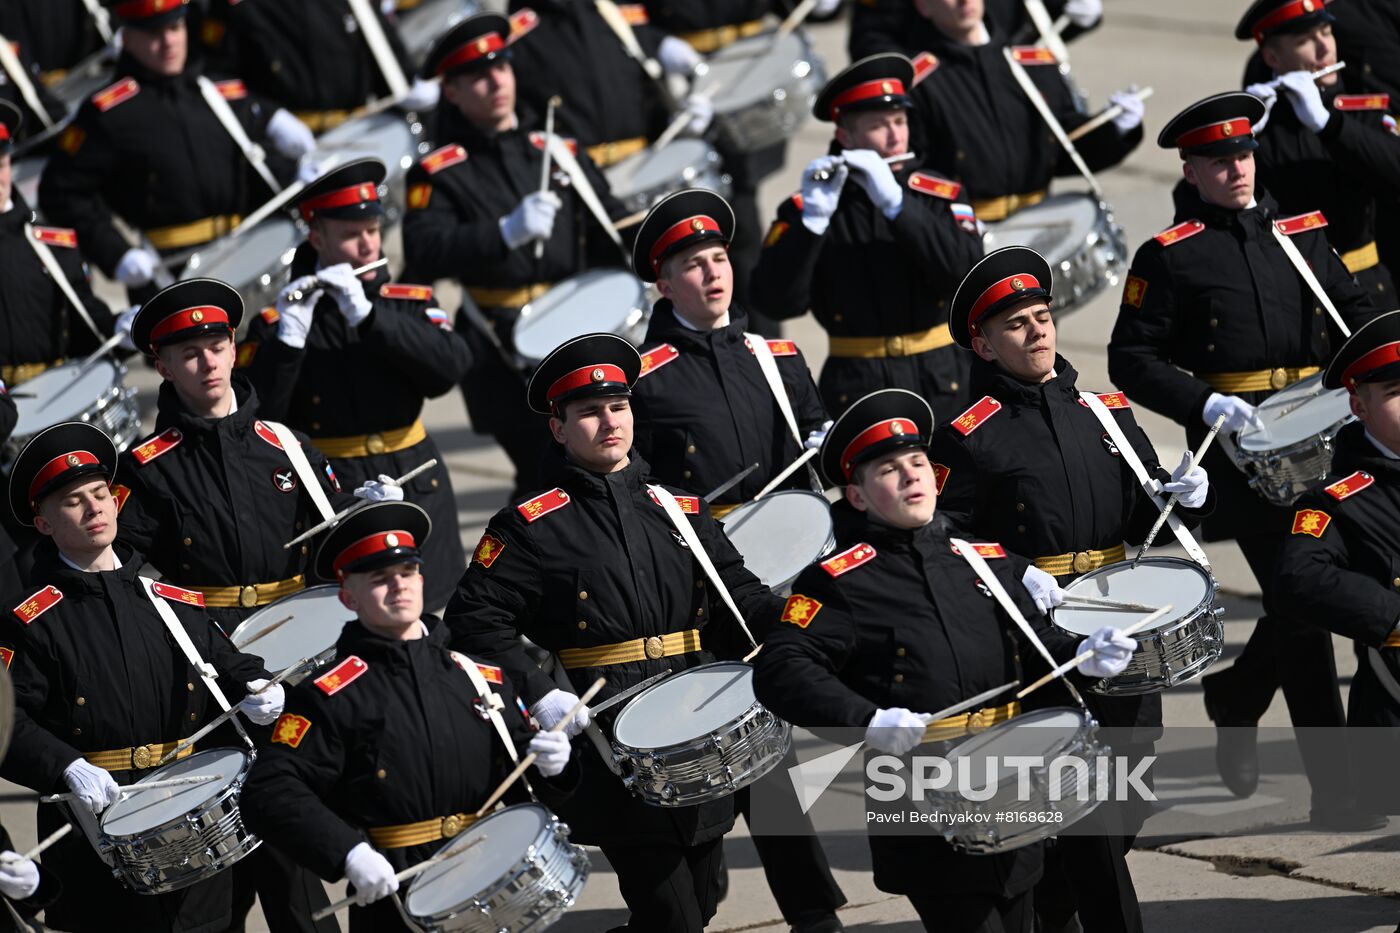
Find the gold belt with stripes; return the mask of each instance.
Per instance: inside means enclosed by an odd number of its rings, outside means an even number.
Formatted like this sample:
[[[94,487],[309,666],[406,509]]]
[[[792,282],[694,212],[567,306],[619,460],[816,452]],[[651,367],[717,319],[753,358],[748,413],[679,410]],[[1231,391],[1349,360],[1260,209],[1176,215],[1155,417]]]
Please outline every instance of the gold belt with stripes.
[[[1081,574],[1100,567],[1125,560],[1126,554],[1124,545],[1120,544],[1103,550],[1088,550],[1034,558],[1035,566],[1045,572],[1057,577],[1075,573]]]
[[[829,356],[845,358],[879,358],[911,356],[953,345],[954,341],[947,324],[940,324],[926,330],[906,334],[883,337],[829,337]]]
[[[473,814],[460,813],[413,823],[369,828],[368,835],[375,846],[384,849],[411,847],[454,837],[477,821]]]
[[[12,364],[0,366],[0,377],[8,387],[12,388],[32,379],[54,366],[61,365],[65,361],[61,358],[52,362],[41,362]]]
[[[1237,394],[1243,392],[1276,391],[1321,372],[1318,366],[1294,367],[1279,367],[1274,369],[1245,372],[1202,374],[1195,374],[1219,392],[1229,394]]]
[[[317,134],[333,129],[362,112],[364,108],[340,109],[296,112],[294,115],[310,129]]]
[[[178,249],[204,244],[226,234],[240,223],[242,219],[240,215],[216,215],[177,225],[148,229],[143,232],[153,247],[161,250]]]
[[[534,283],[517,287],[467,287],[467,291],[479,308],[518,308],[545,294],[553,287],[553,283]]]
[[[560,661],[565,669],[593,668],[617,664],[654,660],[701,650],[700,632],[697,628],[658,636],[652,636],[594,648],[560,650],[558,654]]]
[[[154,743],[118,749],[84,753],[82,757],[95,767],[110,771],[141,770],[156,767],[162,759],[179,745],[178,741],[160,743]],[[182,750],[174,760],[184,759],[194,751],[194,746]]]
[[[216,608],[252,608],[269,604],[283,597],[301,591],[305,586],[303,575],[297,575],[292,578],[280,581],[239,586],[190,586],[203,594],[206,606]]]
[[[1382,647],[1391,648],[1400,648],[1400,632],[1392,631],[1384,643]]]
[[[992,222],[1004,220],[1022,209],[1039,203],[1045,199],[1048,192],[1044,189],[1024,194],[1014,194],[973,201],[972,206],[977,218],[985,222]]]
[[[1353,250],[1348,251],[1340,255],[1342,262],[1353,275],[1360,272],[1378,265],[1380,261],[1376,241],[1371,241],[1365,245]]]
[[[600,143],[587,147],[588,155],[599,168],[609,167],[645,149],[648,144],[646,137],[635,137]]]
[[[726,25],[698,31],[678,33],[678,37],[684,40],[698,52],[704,54],[710,54],[723,48],[742,38],[750,37],[761,32],[764,27],[763,20],[753,20],[741,23]]]
[[[971,713],[966,713],[948,717],[928,723],[921,743],[949,741],[982,732],[1000,723],[1007,721],[1020,714],[1021,708],[1018,700],[1002,706],[984,708]]]
[[[710,510],[713,517],[717,519],[722,519],[744,503],[732,503],[723,505],[710,505]]]
[[[407,427],[364,435],[341,437],[312,438],[313,445],[329,459],[356,458],[396,452],[410,448],[426,439],[426,430],[420,417]]]

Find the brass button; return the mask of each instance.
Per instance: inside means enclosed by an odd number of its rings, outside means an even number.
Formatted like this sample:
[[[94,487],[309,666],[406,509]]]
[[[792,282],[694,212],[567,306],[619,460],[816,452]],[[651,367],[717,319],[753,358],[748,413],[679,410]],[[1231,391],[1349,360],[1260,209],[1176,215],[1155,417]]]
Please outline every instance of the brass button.
[[[696,453],[696,446],[692,444],[687,447],[687,453],[692,454]]]
[[[664,657],[665,652],[663,643],[661,638],[656,636],[651,636],[645,639],[644,646],[644,650],[647,658],[654,660]]]
[[[464,821],[456,815],[442,818],[441,831],[443,838],[452,838],[459,834],[464,828]]]
[[[692,471],[688,470],[683,471],[684,479],[690,479],[692,476]]]
[[[187,692],[194,692],[196,686],[191,682],[187,682]]]
[[[82,732],[81,728],[75,727],[72,731],[74,736],[81,736]]]
[[[581,600],[586,600],[590,597],[586,590],[581,590],[578,594],[578,598]]]
[[[1026,526],[1022,525],[1017,525],[1017,532],[1023,534],[1026,532]]]
[[[1026,508],[1025,503],[1019,501],[1016,505],[1016,510],[1019,512],[1024,512]]]
[[[152,759],[152,754],[151,750],[147,745],[138,746],[133,749],[131,758],[133,767],[139,769],[144,769],[150,767]]]
[[[182,562],[181,566],[182,570],[187,571],[191,569],[191,565]]]
[[[385,444],[382,435],[375,433],[369,435],[366,439],[365,446],[367,451],[371,454],[377,455],[385,452]]]
[[[1218,318],[1211,318],[1209,322],[1211,327],[1217,327],[1219,322],[1218,323]]]
[[[843,315],[839,314],[833,314],[833,322],[839,323],[843,321]]]
[[[81,707],[86,705],[86,701],[85,697],[79,696],[75,701],[77,706]]]
[[[845,394],[841,394],[838,399],[839,403],[844,405],[847,401],[849,397]]]
[[[303,544],[301,547],[301,554],[306,557],[309,553],[309,545]]]
[[[322,425],[318,422],[311,422],[311,429],[314,431],[319,431]]]
[[[197,714],[191,711],[190,716],[190,720],[192,721],[196,721],[197,719]]]
[[[1278,390],[1282,389],[1288,384],[1287,373],[1283,368],[1274,368],[1270,374],[1270,384],[1273,389]]]
[[[897,648],[895,653],[897,657],[905,657],[907,652],[904,647]]]
[[[1072,565],[1075,572],[1080,573],[1084,573],[1092,569],[1093,563],[1092,559],[1087,552],[1081,551],[1074,554]]]
[[[587,622],[581,619],[577,624],[578,630],[587,630]]]
[[[387,777],[387,770],[380,768],[376,773],[376,777],[382,780]]]
[[[1396,577],[1392,582],[1395,587],[1400,588],[1400,577]]]
[[[957,391],[960,387],[958,381],[952,381],[950,384],[950,389],[953,391]]]
[[[435,477],[430,480],[430,486],[435,489],[439,487],[439,479]]]
[[[1206,350],[1209,352],[1215,352],[1215,346],[1212,342],[1206,345]]]
[[[1320,307],[1315,307],[1314,312],[1315,316],[1321,316],[1323,312]]]
[[[246,585],[240,588],[239,597],[239,603],[242,608],[252,608],[257,605],[258,595],[255,587],[251,585]]]
[[[697,617],[703,617],[704,613],[704,608],[702,607],[697,609],[696,613]]]
[[[314,405],[319,405],[321,402],[321,397],[317,394],[313,394],[311,398],[311,403]]]
[[[893,679],[895,683],[902,683],[904,680],[904,674],[896,674]]]
[[[184,546],[192,546],[192,539],[189,537],[185,537],[182,542]]]

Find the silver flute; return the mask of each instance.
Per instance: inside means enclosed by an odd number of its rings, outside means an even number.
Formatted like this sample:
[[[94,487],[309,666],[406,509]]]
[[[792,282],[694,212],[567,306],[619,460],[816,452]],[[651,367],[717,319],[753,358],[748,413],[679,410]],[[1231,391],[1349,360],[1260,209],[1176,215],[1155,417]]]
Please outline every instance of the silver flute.
[[[827,181],[835,174],[834,169],[821,169],[811,173],[810,178],[815,181]],[[894,164],[906,161],[915,157],[915,154],[910,152],[889,157],[882,160],[887,164]]]
[[[288,293],[287,298],[293,303],[302,301],[308,295],[320,287],[324,287],[325,283],[318,279],[307,289],[295,289]],[[356,276],[375,270],[388,264],[389,260],[385,256],[365,265],[354,269],[352,273]]]

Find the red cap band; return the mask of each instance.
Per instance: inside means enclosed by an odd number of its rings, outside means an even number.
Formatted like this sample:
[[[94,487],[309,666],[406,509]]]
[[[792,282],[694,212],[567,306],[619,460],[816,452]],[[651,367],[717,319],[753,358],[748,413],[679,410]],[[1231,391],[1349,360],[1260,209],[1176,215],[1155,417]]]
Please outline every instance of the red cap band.
[[[976,334],[978,329],[976,323],[987,311],[990,307],[1002,299],[1028,289],[1041,287],[1037,278],[1028,274],[1019,274],[1002,279],[985,290],[973,305],[969,313],[967,325],[970,333]]]
[[[346,188],[336,190],[305,200],[299,208],[304,220],[310,222],[317,211],[370,202],[379,201],[377,186],[370,182],[363,182]]]
[[[129,0],[114,5],[113,10],[117,16],[127,19],[138,19],[152,17],[185,5],[188,0]]]
[[[1400,342],[1391,342],[1371,350],[1356,360],[1343,372],[1341,381],[1351,392],[1355,393],[1356,379],[1367,373],[1393,363],[1400,362]]]
[[[919,438],[918,429],[914,422],[903,418],[892,418],[880,422],[864,430],[853,439],[841,453],[841,467],[846,479],[850,479],[856,456],[874,444],[893,437],[908,437]]]
[[[229,319],[226,311],[221,308],[207,305],[188,308],[169,315],[153,328],[150,335],[151,344],[153,348],[159,340],[171,334],[191,328],[203,325],[218,324],[229,325]]]
[[[99,465],[100,461],[95,455],[85,450],[80,450],[62,454],[48,461],[36,474],[29,487],[29,497],[32,505],[37,513],[37,503],[36,499],[38,492],[53,480],[70,470],[84,466]]]
[[[0,124],[0,142],[7,141],[11,138],[9,128],[1,122]]]
[[[626,384],[627,380],[624,371],[619,367],[609,364],[600,364],[595,366],[585,366],[565,374],[549,386],[545,397],[551,404],[558,398],[567,393],[591,384],[608,382]]]
[[[833,119],[837,118],[842,108],[860,101],[878,97],[904,95],[905,89],[902,81],[888,78],[865,82],[848,89],[835,97],[830,104],[830,114]]]
[[[1289,21],[1317,12],[1323,9],[1327,0],[1294,0],[1294,2],[1285,3],[1253,26],[1252,33],[1257,43],[1262,41],[1266,32]]]
[[[436,69],[436,74],[441,75],[452,69],[469,63],[505,48],[506,43],[498,33],[492,32],[477,37],[459,48],[440,62]]]
[[[659,272],[660,262],[671,247],[689,237],[707,232],[721,234],[720,225],[711,217],[704,215],[697,215],[678,222],[666,230],[655,242],[649,252],[649,259],[655,272]]]
[[[1250,120],[1243,118],[1236,118],[1195,129],[1177,138],[1176,144],[1179,149],[1193,148],[1215,142],[1253,135]]]
[[[372,555],[397,548],[416,548],[416,542],[411,534],[402,530],[394,530],[372,534],[355,542],[340,552],[333,564],[334,571],[340,576],[343,567]]]

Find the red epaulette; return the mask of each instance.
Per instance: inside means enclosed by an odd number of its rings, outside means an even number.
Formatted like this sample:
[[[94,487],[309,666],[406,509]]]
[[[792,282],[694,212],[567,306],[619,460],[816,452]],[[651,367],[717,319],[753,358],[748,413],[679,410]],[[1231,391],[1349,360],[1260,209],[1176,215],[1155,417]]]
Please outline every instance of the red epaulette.
[[[673,497],[676,501],[682,512],[686,514],[700,514],[700,498],[695,496],[675,495],[673,493]],[[661,505],[659,498],[649,489],[648,494],[657,505]]]
[[[426,302],[432,299],[433,293],[433,287],[425,285],[403,284],[384,284],[380,290],[381,297],[393,299],[401,299]]]
[[[75,248],[79,245],[76,231],[70,228],[53,227],[36,225],[32,228],[35,239],[41,243],[68,248]]]
[[[663,343],[649,350],[643,352],[641,356],[641,367],[638,378],[646,376],[678,358],[680,354],[677,348],[668,343]]]
[[[1198,220],[1192,219],[1176,225],[1155,235],[1154,239],[1162,246],[1169,246],[1202,232],[1205,228],[1204,224]]]
[[[346,658],[325,674],[315,679],[314,683],[320,690],[328,696],[332,696],[364,674],[368,668],[366,663],[357,656],[352,655]]]
[[[1338,95],[1334,100],[1334,108],[1340,111],[1358,111],[1377,110],[1384,111],[1389,109],[1389,94],[1374,94],[1372,95]]]
[[[1048,48],[1037,46],[1017,46],[1011,48],[1012,56],[1016,62],[1023,65],[1059,65],[1058,61],[1054,55]]]
[[[799,353],[794,341],[779,339],[768,339],[766,341],[773,356],[795,356]],[[749,346],[750,352],[753,352],[752,346]]]
[[[912,58],[912,63],[914,67],[911,87],[919,83],[939,68],[940,63],[938,58],[930,52],[924,51],[919,53]]]
[[[257,436],[269,444],[280,450],[283,450],[283,445],[273,430],[261,420],[255,420],[254,425],[254,430]]]
[[[969,545],[977,555],[985,559],[992,559],[1005,558],[1007,555],[1004,547],[997,543],[988,542],[986,543],[975,543],[969,542]],[[956,546],[952,549],[957,552]]]
[[[962,187],[960,183],[922,172],[913,172],[909,179],[909,187],[913,190],[928,195],[951,201],[956,200],[961,193]]]
[[[475,662],[476,667],[484,679],[489,683],[500,685],[504,683],[504,677],[503,670],[499,667],[478,662]]]
[[[991,396],[985,396],[952,421],[952,426],[964,436],[968,436],[999,411],[1002,407],[1001,403]]]
[[[244,81],[240,79],[233,79],[216,82],[215,85],[222,97],[227,100],[239,100],[244,99],[247,95],[247,90]]]
[[[860,543],[822,562],[821,566],[831,577],[836,578],[873,559],[876,555],[875,549],[870,544]]]
[[[1100,393],[1096,396],[1104,406],[1109,409],[1127,409],[1131,407],[1125,394],[1121,392],[1115,392],[1113,393]]]
[[[56,587],[49,585],[39,590],[14,608],[13,612],[18,619],[26,624],[30,623],[63,599],[63,594]]]
[[[101,112],[105,112],[136,95],[140,89],[138,82],[133,78],[127,77],[103,89],[92,95],[91,100],[95,107]]]
[[[151,587],[154,593],[172,601],[203,608],[205,604],[204,596],[201,592],[182,588],[174,585],[162,582],[154,582]]]
[[[119,484],[112,484],[110,488],[110,492],[116,504],[118,515],[121,512],[131,493],[131,489],[125,485]]]
[[[790,199],[791,202],[800,213],[804,208],[804,200],[800,191],[791,195]]]
[[[1375,482],[1374,476],[1364,471],[1357,471],[1337,482],[1326,487],[1326,492],[1338,501],[1344,500],[1370,486]]]
[[[516,506],[517,510],[527,521],[532,523],[543,516],[568,504],[570,499],[567,493],[561,488],[558,487]]]
[[[433,175],[444,169],[465,161],[468,157],[467,151],[459,144],[448,144],[428,154],[421,159],[420,164],[428,174]]]
[[[507,44],[513,43],[536,28],[540,21],[539,15],[532,9],[527,7],[519,10],[509,15],[509,20],[511,32]]]
[[[280,320],[280,314],[275,307],[270,306],[260,311],[260,316],[265,324],[272,325],[277,324]]]
[[[645,5],[638,3],[632,4],[619,4],[618,8],[626,22],[632,26],[640,26],[649,24],[649,17]]]
[[[161,434],[132,449],[132,454],[138,464],[144,466],[180,444],[183,439],[183,435],[178,428],[172,427]]]
[[[529,139],[532,145],[540,151],[544,151],[546,146],[544,132],[532,131],[529,135]],[[578,144],[576,138],[555,135],[564,143],[571,155],[577,156],[578,152]]]
[[[1313,211],[1308,213],[1286,218],[1282,218],[1276,221],[1276,226],[1278,230],[1286,235],[1294,235],[1312,230],[1324,228],[1329,224],[1321,211]]]

